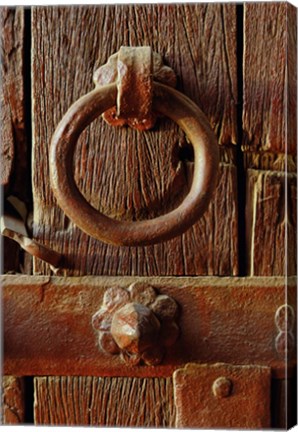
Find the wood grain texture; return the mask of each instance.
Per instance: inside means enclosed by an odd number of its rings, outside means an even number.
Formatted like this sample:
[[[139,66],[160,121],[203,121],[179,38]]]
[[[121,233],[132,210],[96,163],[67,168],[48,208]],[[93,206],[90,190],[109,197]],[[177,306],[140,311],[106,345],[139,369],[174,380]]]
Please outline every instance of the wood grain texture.
[[[246,208],[247,226],[247,243],[248,253],[247,270],[249,275],[254,276],[265,276],[282,275],[287,274],[292,275],[296,275],[296,240],[297,208],[297,179],[294,173],[285,174],[285,172],[248,170],[247,175],[247,204]]]
[[[29,171],[27,165],[27,157],[28,151],[26,139],[25,120],[24,67],[24,10],[20,7],[14,8],[0,7],[0,48],[1,52],[0,73],[0,136],[1,184],[5,196],[11,194],[15,195],[25,201],[28,197],[28,185]],[[20,271],[20,247],[13,241],[5,238],[3,241],[3,255],[2,268],[3,272]]]
[[[25,419],[25,404],[24,381],[22,378],[14,376],[2,376],[2,404],[1,423],[5,425],[19,424],[23,424]]]
[[[270,151],[276,154],[287,154],[296,155],[296,71],[297,65],[295,60],[297,47],[296,36],[296,9],[285,1],[275,3],[248,3],[244,5],[244,39],[243,102],[243,150],[248,151]]]
[[[78,377],[36,377],[34,381],[35,395],[34,412],[36,425],[79,425],[137,427],[174,427],[175,409],[173,399],[172,378],[165,379],[149,378],[145,379],[135,378],[112,378]]]
[[[179,88],[203,109],[223,146],[236,143],[236,114],[237,92],[235,43],[236,45],[236,5],[198,5],[124,5],[95,7],[33,8],[32,30],[33,68],[32,74],[33,92],[34,141],[33,164],[34,217],[33,229],[34,239],[65,254],[69,275],[89,274],[108,275],[235,275],[238,271],[236,172],[231,160],[221,166],[218,188],[212,203],[202,219],[184,235],[168,242],[148,247],[115,247],[104,244],[85,235],[68,220],[55,202],[49,182],[48,151],[51,137],[59,121],[70,105],[92,88],[92,73],[123,45],[151,45],[178,74]],[[152,132],[141,133],[125,128],[112,128],[98,118],[81,136],[76,150],[75,176],[79,189],[88,201],[101,212],[117,219],[141,220],[167,212],[179,204],[189,188],[188,147],[182,132],[167,119],[162,119]],[[35,260],[35,273],[50,274],[49,266]]]
[[[297,155],[297,8],[289,3],[286,4],[287,8],[286,12],[287,20],[287,83],[288,91],[286,103],[287,103],[286,110],[287,132],[287,154],[292,154]]]
[[[246,168],[254,168],[259,170],[247,169],[246,217],[247,269],[249,275],[268,275],[296,274],[296,223],[297,219],[296,154],[297,149],[296,140],[297,129],[296,124],[297,115],[296,111],[297,69],[296,9],[288,3],[280,3],[272,4],[248,4],[244,6],[245,14],[244,69],[243,146]]]
[[[248,275],[265,275],[296,274],[296,240],[297,212],[296,162],[297,140],[297,108],[296,104],[297,90],[297,23],[296,9],[288,3],[266,4],[245,4],[244,55],[244,67],[243,148],[246,167],[258,169],[259,171],[248,169],[247,174],[246,221],[247,229]],[[286,387],[293,385],[293,380],[272,380],[271,426],[275,428],[286,428],[293,423],[293,417],[290,411],[290,400],[286,396]],[[295,296],[292,305],[297,304]]]
[[[285,376],[286,369],[284,351],[276,349],[275,344],[279,331],[275,324],[275,314],[277,309],[285,303],[286,277],[257,278],[177,277],[140,278],[136,277],[94,277],[66,278],[42,276],[2,276],[3,296],[4,340],[4,373],[9,374],[20,373],[24,375],[81,375],[98,376],[169,377],[176,368],[190,361],[207,363],[224,362],[234,364],[256,364],[270,366],[275,376]],[[98,345],[98,335],[92,325],[92,317],[101,306],[104,293],[111,287],[126,287],[135,282],[140,282],[151,285],[161,294],[169,295],[178,303],[180,310],[180,318],[177,322],[180,329],[180,336],[173,346],[168,348],[162,363],[154,367],[140,365],[132,367],[123,363],[118,355],[111,355],[101,351]],[[295,293],[296,281],[294,277],[288,280],[287,293],[289,303],[295,311]],[[295,360],[291,351],[292,356],[288,364],[288,375]]]
[[[21,198],[25,198],[26,194],[26,181],[28,178],[27,155],[25,124],[24,76],[24,10],[20,7],[14,8],[2,7],[0,10],[0,26],[1,30],[0,43],[1,47],[0,92],[0,115],[1,127],[0,132],[1,154],[1,183],[5,188],[5,193],[11,192]]]

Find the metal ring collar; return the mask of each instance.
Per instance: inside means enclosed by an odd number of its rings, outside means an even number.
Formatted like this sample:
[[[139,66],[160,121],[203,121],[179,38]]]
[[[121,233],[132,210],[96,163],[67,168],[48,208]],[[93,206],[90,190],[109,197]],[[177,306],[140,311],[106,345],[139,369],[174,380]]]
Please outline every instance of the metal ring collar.
[[[183,233],[199,219],[207,208],[216,184],[218,163],[218,148],[216,138],[204,114],[188,97],[168,86],[154,82],[153,110],[168,117],[178,124],[186,134],[194,149],[194,169],[192,185],[188,194],[180,205],[171,212],[153,219],[133,222],[129,221],[120,221],[112,219],[99,212],[88,203],[78,189],[73,177],[73,158],[75,146],[82,131],[97,117],[116,104],[117,92],[116,83],[97,88],[81,98],[72,105],[59,124],[52,138],[50,152],[50,177],[52,189],[59,205],[70,219],[81,229],[91,236],[104,242],[119,245],[133,246],[153,244],[170,239]]]

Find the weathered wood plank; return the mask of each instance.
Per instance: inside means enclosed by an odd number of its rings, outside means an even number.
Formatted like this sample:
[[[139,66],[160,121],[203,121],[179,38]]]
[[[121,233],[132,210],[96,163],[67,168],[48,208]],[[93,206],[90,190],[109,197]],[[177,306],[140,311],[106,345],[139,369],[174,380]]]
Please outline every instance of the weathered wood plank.
[[[292,153],[297,156],[297,8],[289,3],[287,3],[287,68],[286,72],[288,91],[286,103],[287,103],[286,109],[287,133],[287,147],[286,151],[288,155]],[[286,169],[290,170],[290,166]]]
[[[285,172],[248,170],[247,175],[247,204],[246,208],[247,224],[247,247],[248,251],[247,270],[249,275],[254,276],[269,276],[286,274],[286,266],[288,275],[296,275],[296,252],[297,190],[296,185],[297,179],[294,173],[285,174]]]
[[[25,126],[25,107],[24,84],[24,10],[20,7],[15,8],[3,7],[0,10],[0,22],[1,34],[0,38],[1,52],[1,57],[0,102],[0,113],[1,127],[0,132],[1,154],[1,185],[5,187],[5,192],[11,192],[21,198],[24,198],[26,194],[26,178],[28,181],[27,152]]]
[[[69,275],[89,274],[110,275],[236,275],[238,270],[236,175],[232,157],[221,166],[219,185],[214,200],[205,216],[185,235],[159,245],[135,248],[108,246],[85,235],[68,220],[56,205],[49,182],[48,151],[51,137],[59,121],[72,103],[93,88],[91,73],[123,45],[151,45],[178,74],[178,88],[195,101],[206,113],[223,147],[236,143],[237,66],[235,49],[236,39],[236,5],[188,5],[124,5],[97,7],[37,8],[33,10],[32,29],[33,70],[32,74],[34,130],[33,171],[34,213],[33,231],[35,239],[65,254]],[[162,119],[153,131],[141,133],[125,128],[112,128],[98,118],[81,136],[76,150],[75,177],[79,188],[85,197],[95,208],[114,218],[136,220],[153,217],[169,211],[181,201],[189,187],[187,142],[180,130],[167,119]],[[35,260],[35,273],[50,274],[49,266]]]
[[[285,376],[285,356],[282,347],[276,348],[276,341],[280,331],[276,326],[275,319],[276,310],[285,303],[285,290],[286,282],[284,277],[261,278],[184,278],[88,277],[76,278],[9,276],[3,276],[2,281],[3,290],[4,342],[4,370],[6,374],[20,373],[24,375],[96,375],[101,376],[168,377],[178,365],[182,365],[190,361],[205,362],[223,362],[235,364],[255,364],[271,366],[276,376]],[[130,367],[124,364],[117,355],[109,355],[100,351],[98,347],[98,336],[92,326],[92,316],[100,307],[105,290],[112,286],[127,287],[135,281],[147,282],[161,293],[167,294],[175,299],[181,307],[180,336],[174,346],[168,349],[162,364],[153,367],[147,366]],[[295,309],[295,292],[296,280],[291,278],[287,289],[288,303]],[[295,359],[289,361],[289,372]]]
[[[6,425],[17,424],[23,424],[25,419],[25,402],[24,383],[24,379],[14,376],[2,376],[2,408],[1,423]]]
[[[14,8],[0,7],[0,27],[1,31],[0,38],[1,57],[0,72],[0,134],[1,186],[3,186],[5,195],[12,194],[24,200],[28,197],[29,172],[27,164],[27,159],[28,151],[26,139],[25,120],[25,100],[24,77],[24,37],[25,27],[24,10],[20,7]],[[9,239],[3,239],[3,272],[20,271],[20,259],[19,254],[20,249],[18,245]]]
[[[297,69],[296,56],[297,45],[296,38],[296,9],[285,1],[275,3],[248,3],[244,5],[244,31],[243,110],[243,150],[248,151],[268,151],[275,154],[274,163],[280,155],[296,155],[296,92],[297,84],[296,73]]]
[[[38,377],[34,379],[35,393],[35,403],[34,407],[35,419],[35,425],[79,425],[137,427],[174,427],[175,413],[175,408],[173,400],[172,378],[112,378],[78,377]]]

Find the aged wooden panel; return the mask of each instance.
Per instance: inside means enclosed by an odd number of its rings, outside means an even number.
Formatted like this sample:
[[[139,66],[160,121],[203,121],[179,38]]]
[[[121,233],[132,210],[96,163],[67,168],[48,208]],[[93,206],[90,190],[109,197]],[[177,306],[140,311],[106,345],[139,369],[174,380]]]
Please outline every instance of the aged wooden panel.
[[[33,9],[32,30],[33,68],[32,75],[33,91],[34,141],[33,160],[34,219],[33,230],[35,239],[64,253],[67,263],[67,274],[130,275],[236,275],[238,270],[236,174],[229,146],[236,143],[237,66],[236,61],[236,5],[204,5],[123,5],[99,7],[39,8]],[[51,137],[58,122],[71,104],[93,88],[92,73],[119,49],[121,45],[151,45],[178,74],[178,88],[195,101],[207,115],[218,137],[220,144],[225,147],[218,188],[214,200],[204,218],[183,236],[159,245],[144,247],[116,247],[108,246],[85,235],[70,222],[56,204],[49,185],[48,151]],[[169,120],[163,118],[151,132],[141,133],[125,128],[112,128],[98,118],[83,134],[77,147],[75,177],[80,190],[88,201],[96,208],[114,218],[134,220],[150,218],[167,212],[179,203],[186,194],[189,183],[189,161],[192,157],[184,136]],[[50,267],[35,260],[35,273],[50,274]]]
[[[259,171],[250,169],[247,173],[247,205],[246,209],[247,225],[247,243],[248,253],[247,268],[248,274],[252,276],[257,275],[264,276],[281,275],[285,274],[287,266],[287,274],[292,275],[296,275],[296,241],[297,201],[296,174],[273,171]]]
[[[4,315],[4,370],[6,374],[20,373],[24,375],[97,375],[101,376],[168,377],[178,366],[190,361],[214,363],[220,361],[235,364],[255,364],[271,366],[276,377],[285,376],[285,361],[284,343],[285,333],[281,327],[276,325],[276,310],[285,303],[285,277],[262,278],[176,278],[94,277],[68,278],[50,277],[2,276]],[[102,303],[102,296],[108,287],[126,287],[137,281],[150,284],[160,293],[169,295],[180,305],[181,317],[179,322],[180,336],[174,346],[168,348],[162,364],[153,367],[140,365],[133,367],[125,365],[118,355],[110,355],[100,351],[98,345],[98,336],[92,326],[92,317]],[[293,323],[291,342],[295,336],[295,277],[288,280],[287,294]],[[288,374],[292,373],[292,368],[295,360],[293,343],[288,349],[292,356],[289,362]],[[281,313],[278,319],[282,321],[284,317]]]
[[[5,192],[10,192],[24,199],[26,192],[26,178],[28,181],[27,150],[26,144],[25,125],[24,54],[24,10],[20,7],[14,8],[2,7],[0,11],[1,45],[1,62],[0,111],[1,129],[0,133],[1,153],[1,184],[5,186]],[[11,185],[8,184],[11,179]]]
[[[270,417],[270,396],[271,374],[270,368],[255,366],[234,366],[220,363],[215,365],[206,365],[188,364],[185,368],[175,371],[173,376],[175,401],[177,411],[176,428],[237,428],[252,429],[267,428],[271,426]]]
[[[171,378],[160,379],[156,378],[112,378],[78,377],[37,377],[34,382],[35,390],[35,403],[34,407],[35,419],[35,425],[79,425],[137,427],[173,427],[175,418],[175,407],[173,399],[173,387]]]
[[[296,9],[285,1],[275,3],[248,3],[244,5],[244,34],[243,107],[243,150],[248,151],[270,151],[276,155],[274,162],[281,155],[289,154],[296,155],[296,60]]]
[[[287,104],[286,108],[287,126],[287,146],[286,150],[287,154],[292,153],[297,156],[297,8],[288,3],[287,6],[287,79],[288,93],[286,102]],[[290,170],[290,166],[286,169]]]
[[[296,9],[289,4],[280,2],[273,4],[246,4],[244,8],[245,26],[244,67],[243,146],[246,167],[262,170],[258,171],[247,169],[246,222],[247,270],[249,275],[268,275],[296,274],[296,204],[297,200],[296,173],[296,151],[297,117],[296,104],[297,82],[297,38]]]
[[[24,10],[20,7],[14,8],[2,7],[0,10],[0,27],[1,31],[0,38],[1,55],[0,74],[0,135],[1,183],[5,195],[13,194],[22,199],[28,198],[28,187],[29,171],[27,165],[27,149],[25,125],[25,101],[24,78],[24,35],[25,27]],[[3,239],[3,246],[4,250],[2,268],[4,272],[15,271],[19,270],[19,246],[9,239]]]
[[[297,84],[297,35],[296,9],[286,2],[275,4],[245,4],[245,27],[244,66],[243,147],[246,168],[256,168],[246,170],[246,226],[247,274],[265,276],[288,274],[296,275],[297,202],[296,153],[297,115],[296,106]],[[293,416],[286,406],[290,401],[286,395],[288,386],[293,386],[293,380],[273,380],[272,397],[272,426],[286,428],[293,423]],[[295,356],[295,339],[291,332],[279,332],[275,344],[277,350],[285,343],[291,344],[291,356]],[[293,307],[296,303],[296,296],[290,303]]]
[[[16,424],[20,424],[24,423],[25,415],[25,402],[24,383],[24,379],[14,376],[2,376],[2,406],[1,423],[7,425]]]

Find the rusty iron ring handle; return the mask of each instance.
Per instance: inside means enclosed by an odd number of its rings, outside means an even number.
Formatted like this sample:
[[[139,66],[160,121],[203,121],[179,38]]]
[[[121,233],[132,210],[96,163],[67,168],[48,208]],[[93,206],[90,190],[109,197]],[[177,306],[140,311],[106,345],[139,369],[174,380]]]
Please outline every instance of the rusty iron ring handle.
[[[166,214],[153,219],[134,222],[114,220],[100,213],[87,202],[78,189],[73,177],[73,158],[75,146],[82,131],[101,114],[115,105],[117,96],[117,88],[116,83],[109,84],[94,90],[82,97],[71,106],[59,124],[52,138],[50,152],[50,176],[52,189],[59,205],[70,219],[82,230],[91,236],[101,241],[116,245],[135,246],[152,244],[167,240],[183,233],[189,228],[200,218],[207,208],[216,184],[218,163],[218,148],[216,138],[205,116],[195,103],[181,93],[165,85],[154,82],[153,93],[153,109],[175,121],[186,134],[194,149],[194,169],[192,186],[188,194],[183,201],[177,208]]]

